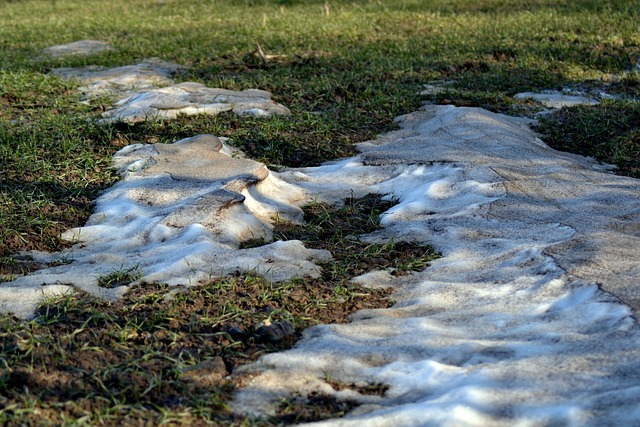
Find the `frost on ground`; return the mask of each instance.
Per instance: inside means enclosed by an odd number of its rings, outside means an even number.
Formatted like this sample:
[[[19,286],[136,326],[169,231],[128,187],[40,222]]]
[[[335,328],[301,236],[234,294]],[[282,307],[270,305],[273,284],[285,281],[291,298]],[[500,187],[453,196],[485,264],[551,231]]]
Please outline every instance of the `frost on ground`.
[[[79,244],[59,254],[33,254],[43,261],[70,261],[0,285],[1,308],[28,315],[45,292],[58,292],[69,284],[114,299],[127,288],[104,289],[97,286],[97,277],[119,269],[138,268],[141,279],[177,283],[202,280],[212,275],[255,269],[276,278],[318,273],[314,260],[327,260],[329,253],[305,249],[299,242],[276,242],[258,248],[239,249],[241,241],[258,237],[271,238],[270,218],[275,214],[293,221],[301,221],[299,205],[312,198],[330,203],[375,192],[400,201],[383,216],[384,228],[362,238],[386,243],[390,238],[433,244],[444,256],[425,271],[397,277],[379,271],[355,279],[362,284],[394,286],[395,307],[357,313],[350,324],[312,327],[295,349],[262,357],[257,363],[241,368],[248,384],[235,397],[232,408],[239,413],[270,414],[284,398],[317,392],[357,401],[362,405],[342,419],[328,420],[318,425],[371,426],[452,425],[458,426],[533,425],[627,425],[640,423],[640,332],[634,317],[640,309],[640,181],[604,173],[608,167],[586,158],[553,150],[538,140],[525,121],[471,108],[430,106],[399,119],[401,129],[359,146],[360,155],[318,167],[274,173],[234,152],[213,136],[199,136],[172,144],[134,145],[121,150],[115,157],[116,165],[126,178],[101,197],[88,224],[65,235]],[[382,383],[390,386],[384,396],[361,395],[347,386]],[[335,391],[335,383],[348,385]]]

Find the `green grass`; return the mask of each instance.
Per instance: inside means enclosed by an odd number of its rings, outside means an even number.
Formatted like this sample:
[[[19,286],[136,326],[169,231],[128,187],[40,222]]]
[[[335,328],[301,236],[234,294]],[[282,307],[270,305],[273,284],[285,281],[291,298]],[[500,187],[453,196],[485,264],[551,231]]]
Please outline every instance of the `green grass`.
[[[330,282],[335,280],[345,287],[350,278],[357,276],[376,269],[388,269],[393,275],[401,275],[413,271],[420,271],[427,267],[431,261],[440,257],[431,247],[405,242],[397,242],[393,239],[383,243],[368,243],[360,240],[361,235],[371,233],[381,228],[381,215],[396,203],[381,200],[379,195],[371,194],[359,199],[347,198],[342,206],[335,207],[320,203],[312,203],[304,207],[304,225],[275,222],[274,238],[281,240],[302,240],[307,247],[328,250],[333,254],[334,260],[323,265],[323,279]]]
[[[596,107],[582,106],[564,110],[554,115],[541,118],[538,129],[553,148],[561,150],[574,152],[595,158],[601,161],[615,165],[619,174],[640,178],[640,103],[636,102],[612,101],[607,101]]]
[[[228,410],[227,403],[242,376],[233,379],[225,378],[233,369],[266,353],[289,348],[298,338],[305,327],[321,322],[346,322],[348,312],[356,308],[378,308],[387,291],[334,287],[334,283],[297,280],[276,285],[262,278],[249,276],[217,280],[189,289],[147,284],[135,286],[120,302],[112,303],[78,292],[49,299],[40,306],[33,321],[23,321],[7,316],[0,317],[0,425],[61,425],[65,423],[114,426],[167,423],[171,420],[178,425],[238,425],[251,421],[237,418]],[[260,425],[277,425],[289,418],[320,419],[338,413],[335,402],[327,397],[309,414],[301,414],[302,409],[285,411],[274,418],[254,421]],[[290,325],[288,334],[274,337],[266,327],[277,324]],[[220,368],[212,373],[210,368],[217,362]]]
[[[513,99],[514,93],[547,89],[603,90],[620,97],[597,106],[566,109],[541,121],[539,128],[548,144],[617,164],[621,173],[638,177],[638,122],[640,75],[631,71],[640,57],[640,4],[633,0],[386,0],[329,0],[325,9],[325,0],[0,0],[0,274],[11,276],[39,267],[22,261],[14,253],[26,249],[59,250],[67,244],[58,237],[63,230],[85,223],[97,195],[118,179],[109,166],[112,153],[129,143],[170,142],[202,132],[230,138],[249,155],[272,166],[303,166],[354,154],[352,143],[367,140],[393,128],[393,117],[419,109],[421,102],[476,106],[510,114],[530,114],[541,106]],[[281,224],[280,238],[303,238],[307,245],[330,249],[337,257],[317,283],[304,280],[275,288],[259,279],[241,278],[206,285],[199,296],[181,292],[168,307],[159,303],[169,290],[159,286],[136,291],[116,306],[76,295],[47,302],[32,323],[2,316],[0,359],[0,419],[7,423],[35,425],[43,413],[54,424],[133,424],[143,419],[196,425],[207,420],[227,425],[252,422],[232,419],[225,413],[224,400],[232,385],[217,385],[201,395],[176,368],[180,363],[194,365],[221,355],[240,354],[265,306],[274,319],[293,322],[297,330],[316,321],[332,321],[318,311],[300,318],[299,314],[323,305],[341,314],[359,308],[345,283],[350,277],[377,266],[395,269],[397,274],[424,268],[434,253],[392,241],[380,246],[360,242],[357,236],[373,230],[382,207],[370,208],[369,201],[351,200],[340,210],[317,204],[307,209],[308,231]],[[225,114],[215,117],[184,117],[174,121],[96,126],[95,120],[112,100],[102,99],[88,105],[80,103],[75,84],[46,75],[52,68],[90,65],[119,66],[154,57],[191,67],[182,79],[230,89],[260,88],[271,91],[275,100],[291,108],[292,116],[257,120]],[[95,387],[90,389],[67,387],[75,395],[67,399],[47,389],[28,393],[16,385],[37,379],[43,354],[55,356],[60,381],[75,372]],[[308,409],[303,402],[283,402],[278,424],[344,412],[349,407],[320,395]],[[44,58],[42,48],[83,39],[107,40],[115,49],[89,57]],[[244,335],[204,354],[176,353],[175,343],[191,339],[211,350],[210,340],[221,339],[218,319],[233,319]],[[122,351],[100,371],[63,363],[80,350],[95,357],[113,349]],[[223,309],[223,314],[201,316],[202,301],[223,291],[251,296],[235,304],[207,304],[209,310]],[[444,93],[420,97],[421,86],[434,79],[453,82]],[[125,373],[141,377],[135,388],[112,388],[107,379]],[[105,286],[116,286],[136,279],[136,272],[124,270],[103,277]],[[259,44],[270,59],[265,64],[248,55]],[[329,286],[321,296],[312,293],[319,283]],[[358,227],[343,220],[350,216],[358,219]],[[181,404],[169,397],[177,389]]]
[[[141,278],[142,274],[139,270],[139,266],[136,266],[126,269],[122,267],[118,269],[107,275],[100,277],[97,282],[98,286],[105,288],[113,288],[130,284],[135,281]]]
[[[456,82],[446,93],[425,98],[430,102],[480,106],[496,111],[519,113],[528,106],[510,97],[519,91],[569,87],[605,88],[624,97],[640,96],[637,76],[627,74],[640,56],[640,34],[637,30],[640,6],[634,1],[473,1],[469,0],[329,1],[329,15],[322,1],[249,1],[115,0],[107,2],[62,0],[40,1],[3,1],[0,19],[0,55],[3,59],[0,77],[1,217],[0,255],[5,258],[20,249],[58,249],[63,245],[56,236],[75,222],[80,225],[90,212],[90,199],[116,179],[108,169],[110,155],[125,142],[172,141],[204,131],[233,138],[249,155],[268,164],[296,166],[317,164],[324,160],[353,154],[352,143],[366,140],[393,127],[393,117],[416,110],[422,100],[417,94],[422,84],[437,78]],[[260,88],[272,91],[276,100],[292,108],[292,117],[263,120],[241,120],[229,115],[214,118],[200,117],[162,123],[96,126],[90,121],[103,110],[99,103],[90,107],[78,103],[73,84],[44,75],[53,67],[95,64],[106,66],[126,65],[151,56],[192,67],[183,78],[230,89]],[[45,47],[82,39],[99,39],[113,44],[114,50],[87,57],[47,59],[40,54]],[[280,55],[265,65],[245,59],[259,43],[267,55]]]
[[[113,148],[110,143],[114,130],[94,124],[90,108],[79,104],[73,86],[57,79],[52,79],[36,72],[0,70],[0,84],[1,88],[0,109],[0,238],[0,256],[6,257],[18,249],[37,249],[43,246],[52,249],[60,249],[63,244],[58,237],[61,232],[77,223],[78,218],[86,218],[91,212],[91,202],[101,190],[111,185],[115,180],[115,175],[109,168]]]

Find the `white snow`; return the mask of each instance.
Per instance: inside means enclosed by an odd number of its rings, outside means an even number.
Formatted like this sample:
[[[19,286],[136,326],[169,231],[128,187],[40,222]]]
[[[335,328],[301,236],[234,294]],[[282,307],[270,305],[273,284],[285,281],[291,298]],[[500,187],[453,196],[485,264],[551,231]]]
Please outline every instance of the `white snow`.
[[[134,123],[156,119],[174,119],[181,115],[216,115],[230,110],[237,115],[262,118],[274,115],[287,115],[291,113],[287,107],[272,100],[269,92],[256,89],[237,91],[207,87],[201,83],[191,82],[184,82],[176,84],[172,77],[178,73],[184,71],[186,67],[152,58],[135,64],[112,68],[106,68],[93,65],[76,68],[59,68],[52,70],[51,74],[67,79],[76,80],[82,84],[78,89],[82,94],[82,102],[89,103],[96,98],[106,96],[113,97],[116,101],[113,107],[104,112],[98,122],[103,124],[117,122]]]
[[[232,111],[239,116],[268,117],[272,115],[290,115],[290,110],[286,107],[271,100],[271,93],[255,89],[250,89],[242,91],[234,91],[217,88],[210,88],[200,83],[184,82],[171,86],[145,90],[121,99],[114,104],[114,108],[104,112],[99,123],[111,123],[115,122],[136,123],[151,119],[174,119],[180,115],[196,115],[200,114],[215,115],[228,111]]]
[[[638,226],[640,207],[640,184],[634,180],[604,174],[594,161],[549,149],[517,120],[475,109],[429,107],[399,120],[403,129],[360,146],[363,153],[355,158],[321,167],[293,171],[281,177],[330,199],[326,194],[347,187],[359,195],[371,191],[390,194],[400,202],[383,217],[384,229],[367,237],[374,242],[391,238],[432,243],[446,255],[424,271],[401,279],[371,272],[356,281],[373,286],[390,283],[396,288],[394,308],[358,312],[350,324],[312,327],[294,350],[266,356],[245,371],[255,374],[252,384],[237,394],[234,408],[241,412],[270,414],[281,397],[317,391],[342,396],[326,384],[325,377],[348,384],[383,383],[392,386],[384,398],[354,395],[364,405],[346,417],[316,424],[336,426],[413,426],[576,425],[631,424],[640,422],[636,407],[640,394],[640,337],[634,316],[640,279],[640,237],[627,222],[627,234],[612,226],[613,218],[625,218]],[[578,244],[594,232],[593,256],[587,260]],[[599,259],[611,269],[590,268],[593,261]],[[617,297],[600,289],[616,291]],[[634,307],[621,303],[620,296]]]
[[[79,55],[86,56],[95,54],[112,49],[112,46],[107,42],[96,40],[81,40],[65,44],[52,46],[47,48],[43,51],[45,55],[55,58],[60,58],[70,56]]]
[[[69,290],[68,286],[49,287],[41,285],[71,284],[92,294],[116,299],[128,288],[104,289],[97,285],[99,278],[120,270],[134,269],[140,273],[139,282],[161,281],[171,284],[196,284],[211,277],[229,274],[237,271],[261,274],[274,280],[284,280],[299,275],[318,276],[321,270],[313,261],[331,259],[329,252],[307,249],[298,241],[276,242],[257,248],[238,249],[241,242],[255,238],[272,239],[272,218],[277,213],[282,219],[299,222],[303,215],[297,204],[307,202],[310,196],[301,189],[290,185],[273,175],[261,164],[238,156],[214,136],[202,135],[171,144],[138,145],[126,147],[114,156],[114,164],[126,177],[99,198],[93,214],[84,227],[68,230],[62,238],[79,243],[72,248],[57,254],[33,253],[43,263],[65,260],[74,262],[41,270],[0,286],[0,308],[22,317],[30,317],[46,289],[49,293]]]
[[[514,99],[530,99],[539,102],[547,107],[557,109],[557,108],[568,107],[579,105],[596,105],[601,103],[598,100],[583,94],[574,94],[564,93],[560,91],[546,91],[541,93],[529,92],[518,93],[514,95]]]
[[[142,91],[175,84],[171,77],[187,68],[177,64],[169,63],[155,58],[151,58],[135,64],[112,68],[106,68],[93,65],[75,68],[67,67],[53,69],[50,74],[69,80],[73,79],[83,84],[77,89],[83,94],[82,98],[85,102],[101,96],[111,96],[119,99]]]
[[[318,167],[275,173],[234,153],[212,136],[200,136],[171,145],[158,144],[127,147],[117,154],[115,164],[127,177],[102,196],[88,224],[65,234],[81,244],[58,255],[33,254],[44,261],[64,257],[75,260],[70,264],[49,268],[0,286],[3,308],[27,316],[42,292],[72,290],[62,282],[114,299],[127,289],[104,290],[95,285],[98,276],[116,269],[138,266],[144,279],[184,284],[235,271],[258,271],[277,279],[320,272],[313,261],[329,259],[327,253],[308,250],[299,242],[275,242],[259,248],[238,250],[239,241],[252,237],[270,238],[270,215],[301,221],[299,205],[313,199],[335,203],[346,197],[376,193],[400,202],[383,216],[384,228],[364,237],[367,241],[405,240],[432,244],[445,255],[423,271],[396,278],[387,272],[371,272],[354,280],[370,286],[393,286],[395,305],[388,309],[357,311],[348,325],[319,325],[306,331],[304,339],[292,350],[263,356],[258,362],[240,369],[253,378],[235,397],[232,408],[239,413],[271,414],[281,398],[317,391],[358,401],[362,405],[345,417],[315,424],[325,426],[463,426],[640,425],[640,333],[635,317],[640,307],[640,182],[602,172],[606,168],[591,159],[552,150],[535,137],[523,121],[478,109],[431,106],[399,119],[401,129],[359,146],[360,155]],[[391,386],[384,397],[361,395],[354,390],[335,391],[326,379],[347,384],[383,383]]]

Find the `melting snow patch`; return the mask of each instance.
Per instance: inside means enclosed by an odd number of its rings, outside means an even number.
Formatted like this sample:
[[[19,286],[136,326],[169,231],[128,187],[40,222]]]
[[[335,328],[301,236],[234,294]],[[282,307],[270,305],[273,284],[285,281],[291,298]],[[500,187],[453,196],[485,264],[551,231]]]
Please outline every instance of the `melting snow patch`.
[[[210,88],[200,83],[188,82],[176,84],[172,78],[177,73],[184,70],[182,66],[153,59],[149,59],[137,64],[108,69],[95,66],[76,68],[59,68],[52,70],[51,74],[67,79],[76,79],[84,85],[79,87],[85,103],[99,96],[111,96],[118,99],[113,108],[103,113],[99,123],[112,123],[117,122],[136,123],[151,119],[173,119],[180,115],[196,115],[201,114],[214,115],[231,110],[239,116],[268,117],[275,115],[288,115],[291,111],[286,107],[273,101],[269,92],[256,89],[250,89],[242,91],[234,91],[218,88]]]
[[[422,272],[399,278],[370,273],[355,280],[364,285],[390,284],[396,288],[394,308],[356,313],[351,324],[311,327],[297,347],[287,352],[269,355],[243,370],[254,374],[253,383],[238,393],[233,407],[240,412],[270,414],[280,397],[316,391],[341,396],[324,382],[324,377],[345,383],[385,383],[391,387],[384,398],[354,395],[364,405],[345,418],[316,423],[329,426],[398,426],[449,425],[464,426],[527,425],[595,425],[640,421],[634,407],[638,399],[640,336],[633,314],[639,310],[640,240],[636,228],[612,226],[612,218],[628,218],[640,212],[640,184],[635,180],[597,172],[595,161],[550,149],[518,120],[476,109],[431,106],[398,120],[404,128],[359,146],[362,155],[325,166],[287,172],[280,176],[331,201],[330,194],[340,193],[339,186],[354,189],[356,195],[371,191],[386,193],[400,202],[383,216],[384,229],[367,236],[372,241],[395,239],[432,243],[445,255]],[[607,405],[601,400],[617,388],[622,397]],[[616,293],[628,306],[600,288]],[[595,242],[587,243],[589,233],[595,233]],[[591,251],[587,259],[581,249],[586,246]],[[596,267],[609,263],[610,269]]]
[[[274,280],[284,280],[298,275],[318,276],[321,270],[312,261],[327,261],[331,257],[328,252],[307,249],[298,241],[276,242],[258,248],[238,249],[241,242],[255,238],[272,239],[272,217],[278,214],[281,218],[296,222],[302,221],[302,212],[296,205],[310,199],[309,194],[280,180],[259,163],[238,156],[218,139],[209,135],[201,135],[171,144],[138,145],[127,147],[115,155],[114,163],[126,177],[99,198],[94,212],[85,226],[67,231],[62,237],[79,244],[59,254],[35,254],[43,262],[64,259],[72,263],[45,269],[2,285],[0,295],[5,303],[4,309],[24,317],[31,315],[36,303],[42,296],[42,285],[69,284],[107,298],[118,298],[127,288],[103,289],[97,285],[99,277],[121,269],[137,269],[141,274],[139,281],[155,281],[173,284],[191,284],[237,271],[258,273]],[[29,304],[15,311],[15,303],[29,299]]]
[[[419,94],[424,96],[433,95],[438,95],[445,92],[452,87],[454,87],[456,83],[455,81],[438,80],[434,80],[429,82],[430,83],[424,85],[423,90]]]
[[[148,59],[137,64],[106,69],[102,67],[94,66],[75,68],[57,68],[51,71],[51,74],[62,78],[79,80],[83,86],[79,87],[79,91],[83,94],[83,99],[87,100],[100,96],[113,96],[119,98],[131,95],[139,91],[153,89],[174,84],[172,76],[186,68],[179,65],[154,59]]]
[[[305,331],[305,338],[289,351],[263,356],[257,363],[240,368],[254,379],[234,397],[233,409],[240,413],[271,414],[282,397],[319,392],[357,401],[363,405],[345,417],[316,424],[330,426],[392,426],[631,425],[640,423],[640,333],[634,316],[640,311],[640,182],[600,172],[594,160],[549,149],[522,121],[479,109],[431,106],[399,119],[402,129],[359,146],[360,155],[321,166],[275,173],[233,151],[214,136],[202,135],[173,144],[135,145],[118,152],[113,161],[125,178],[101,197],[87,225],[64,234],[80,244],[58,255],[36,254],[44,262],[63,257],[74,262],[42,270],[0,286],[5,311],[19,306],[25,316],[43,292],[70,290],[66,283],[112,299],[127,289],[102,289],[96,286],[97,277],[118,268],[140,267],[142,280],[184,284],[235,271],[257,271],[280,279],[302,274],[317,275],[320,271],[313,261],[330,259],[327,252],[307,250],[300,242],[277,242],[253,249],[239,249],[239,242],[254,237],[272,238],[270,218],[275,214],[293,221],[302,221],[299,205],[312,198],[334,204],[347,196],[377,193],[400,202],[383,216],[384,228],[364,237],[369,242],[386,242],[392,239],[431,243],[444,254],[426,270],[398,278],[378,271],[353,279],[361,284],[394,286],[396,303],[392,308],[357,312],[349,324],[316,326]],[[391,386],[384,397],[360,395],[356,390],[335,391],[326,378],[346,384],[384,383]]]
[[[156,118],[163,119],[172,119],[180,115],[192,115],[203,114],[214,115],[227,111],[232,111],[240,116],[268,117],[274,114],[285,115],[291,114],[288,108],[271,100],[271,93],[256,89],[237,91],[215,88],[209,88],[200,83],[187,82],[168,87],[155,89],[135,94],[117,102],[112,110],[105,111],[100,122],[104,123],[119,122],[134,123]]]
[[[539,102],[547,107],[557,109],[557,108],[568,107],[579,105],[597,105],[601,103],[596,99],[581,95],[576,95],[566,94],[562,92],[554,91],[549,91],[541,93],[527,92],[519,93],[513,96],[516,99],[530,99]]]
[[[44,54],[56,58],[77,55],[90,55],[113,49],[108,42],[93,40],[81,40],[67,44],[52,46],[48,48],[44,49]]]

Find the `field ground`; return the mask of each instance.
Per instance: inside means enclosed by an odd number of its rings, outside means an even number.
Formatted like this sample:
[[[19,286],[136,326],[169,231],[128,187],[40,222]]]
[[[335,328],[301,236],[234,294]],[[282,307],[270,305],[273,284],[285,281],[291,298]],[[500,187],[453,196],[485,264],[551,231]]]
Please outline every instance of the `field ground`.
[[[0,275],[18,275],[37,267],[17,260],[16,251],[32,249],[55,251],[67,245],[58,238],[61,231],[85,223],[97,194],[118,180],[110,165],[110,156],[124,145],[142,142],[171,142],[203,132],[231,138],[246,154],[273,167],[312,165],[353,154],[352,144],[392,129],[394,117],[417,110],[423,102],[479,107],[515,115],[531,115],[541,110],[541,105],[512,98],[518,92],[564,88],[613,95],[599,106],[567,108],[540,121],[538,130],[549,145],[587,155],[618,165],[618,173],[640,178],[640,72],[633,71],[640,58],[640,7],[635,0],[549,0],[402,0],[396,1],[348,0],[228,0],[109,0],[0,0]],[[227,371],[242,362],[292,344],[302,328],[317,322],[346,321],[347,310],[389,305],[388,293],[345,286],[350,277],[396,258],[408,269],[423,268],[434,255],[428,248],[395,246],[353,248],[321,227],[326,221],[357,236],[371,229],[355,229],[340,218],[355,217],[375,228],[380,206],[368,199],[348,202],[349,213],[311,206],[307,212],[316,234],[284,228],[282,233],[308,242],[329,242],[338,260],[319,286],[305,279],[276,286],[254,277],[227,278],[178,295],[171,306],[160,310],[158,301],[168,290],[156,284],[134,290],[122,303],[111,305],[79,295],[46,302],[31,322],[5,316],[0,319],[0,422],[7,425],[138,425],[145,422],[195,425],[209,422],[223,425],[278,424],[341,415],[350,405],[317,396],[298,402],[283,402],[280,416],[269,420],[241,420],[229,415],[224,404],[235,384],[220,378],[196,385],[188,373],[222,358]],[[113,100],[102,99],[89,105],[78,103],[77,85],[46,75],[52,68],[90,65],[121,66],[152,56],[190,67],[182,79],[230,89],[260,88],[272,92],[275,100],[291,108],[292,116],[242,120],[232,115],[187,117],[172,121],[97,126],[95,120]],[[89,57],[44,58],[42,48],[83,39],[107,40],[115,49]],[[265,318],[291,332],[277,339],[259,331]],[[425,83],[451,81],[444,93],[418,96]],[[349,254],[374,251],[377,265],[363,265]],[[266,64],[249,55],[259,45],[272,58]],[[122,272],[105,279],[105,283],[132,279],[135,272]],[[372,384],[367,392],[384,393],[384,385]],[[222,306],[227,317],[213,313]],[[227,299],[219,302],[222,289]]]

